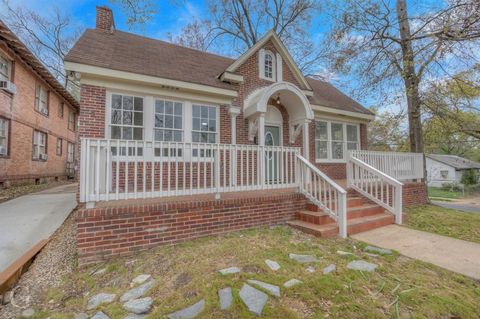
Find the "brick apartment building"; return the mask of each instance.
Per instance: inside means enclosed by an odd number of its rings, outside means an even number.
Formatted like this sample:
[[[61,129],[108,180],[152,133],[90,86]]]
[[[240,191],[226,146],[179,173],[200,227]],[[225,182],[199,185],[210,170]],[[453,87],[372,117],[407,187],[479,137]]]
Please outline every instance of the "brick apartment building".
[[[79,104],[52,75],[4,23],[0,20],[0,187],[16,184],[40,183],[52,180],[60,180],[74,175],[74,169],[77,129],[77,116],[79,109]]]

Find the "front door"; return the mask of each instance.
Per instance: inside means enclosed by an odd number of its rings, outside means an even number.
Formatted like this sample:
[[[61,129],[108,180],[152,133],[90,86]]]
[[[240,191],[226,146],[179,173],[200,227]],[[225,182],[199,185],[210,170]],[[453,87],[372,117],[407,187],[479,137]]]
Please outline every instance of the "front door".
[[[266,166],[265,174],[266,182],[271,184],[275,183],[278,177],[278,169],[277,167],[279,163],[279,152],[267,151],[265,155],[265,168]],[[280,146],[280,126],[265,126],[265,137],[264,146]]]

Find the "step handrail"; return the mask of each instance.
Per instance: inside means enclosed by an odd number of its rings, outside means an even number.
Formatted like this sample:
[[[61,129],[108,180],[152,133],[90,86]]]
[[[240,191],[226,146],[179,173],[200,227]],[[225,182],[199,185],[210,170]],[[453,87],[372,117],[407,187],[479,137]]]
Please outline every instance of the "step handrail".
[[[339,233],[340,237],[345,238],[347,235],[347,191],[344,189],[302,156],[299,154],[295,154],[298,161],[297,167],[298,171],[296,175],[299,179],[298,183],[300,192],[306,196],[310,201],[329,214],[337,223],[339,227]]]

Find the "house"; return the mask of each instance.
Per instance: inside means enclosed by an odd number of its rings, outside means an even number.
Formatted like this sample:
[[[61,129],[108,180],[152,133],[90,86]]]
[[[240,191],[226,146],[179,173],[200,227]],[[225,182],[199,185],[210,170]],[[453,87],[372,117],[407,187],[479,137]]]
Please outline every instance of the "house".
[[[427,200],[423,174],[423,154],[368,152],[367,147],[367,125],[374,117],[373,113],[328,83],[304,76],[277,35],[271,31],[238,58],[232,59],[117,30],[111,9],[97,6],[96,29],[87,29],[65,58],[65,69],[81,84],[79,126],[80,147],[79,172],[80,184],[78,197],[80,204],[77,214],[77,246],[80,265],[91,263],[113,255],[121,255],[163,244],[171,244],[198,237],[258,226],[286,223],[319,236],[342,236],[395,222],[402,223],[402,205],[421,203]]]
[[[450,155],[430,154],[426,156],[427,180],[428,186],[437,187],[442,187],[443,184],[448,183],[452,183],[461,184],[463,174],[467,170],[474,170],[477,172],[477,176],[480,176],[480,163],[475,162],[455,155]]]
[[[74,168],[76,141],[76,126],[79,104],[75,99],[49,72],[45,67],[13,33],[4,23],[0,20],[0,187],[18,184],[37,183],[74,177]]]

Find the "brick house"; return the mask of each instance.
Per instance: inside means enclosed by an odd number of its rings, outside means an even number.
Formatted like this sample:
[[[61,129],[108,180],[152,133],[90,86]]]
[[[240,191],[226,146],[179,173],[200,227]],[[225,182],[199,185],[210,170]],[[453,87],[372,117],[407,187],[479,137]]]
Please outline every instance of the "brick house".
[[[344,236],[371,228],[402,221],[402,205],[425,202],[426,196],[423,178],[423,154],[371,152],[367,150],[367,127],[374,114],[327,82],[305,77],[275,33],[270,31],[254,46],[236,59],[211,54],[140,36],[115,29],[111,9],[97,6],[96,28],[86,31],[65,58],[65,68],[81,82],[79,134],[81,140],[77,226],[77,242],[80,264],[91,263],[112,255],[120,255],[162,244],[170,244],[193,238],[257,226],[286,223],[319,236]]]
[[[76,141],[76,124],[79,104],[49,72],[43,65],[13,33],[0,20],[0,186],[7,186],[12,184],[38,183],[53,180],[65,179],[69,176],[74,177],[74,169]]]

